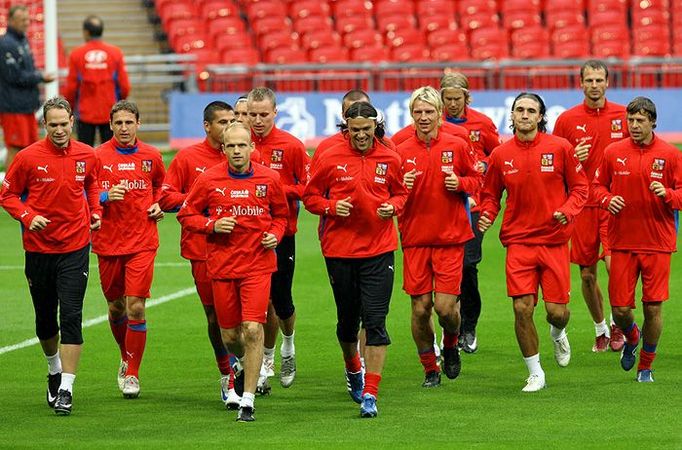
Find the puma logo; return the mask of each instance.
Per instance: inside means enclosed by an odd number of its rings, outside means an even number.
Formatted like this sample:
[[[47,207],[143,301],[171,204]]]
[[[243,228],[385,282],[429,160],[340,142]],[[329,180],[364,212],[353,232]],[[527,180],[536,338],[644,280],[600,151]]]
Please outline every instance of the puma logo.
[[[409,159],[406,160],[407,163],[410,163],[416,166],[416,156],[415,158]]]
[[[101,167],[105,170],[107,170],[111,173],[113,173],[113,164],[109,165],[104,165]]]
[[[289,256],[289,261],[290,259],[293,263],[294,259],[294,256]]]
[[[579,130],[580,130],[584,133],[586,133],[586,124],[582,124],[584,125],[576,125],[576,129]]]
[[[207,221],[205,225],[206,227],[210,225],[213,221],[213,219],[209,219],[211,218],[207,219]]]
[[[507,166],[507,165],[511,168],[513,169],[513,158],[512,160],[506,161],[504,161],[504,165]]]
[[[388,269],[392,271],[393,273],[394,271],[394,266],[392,265],[388,265]]]
[[[343,165],[337,165],[337,170],[341,170],[347,173],[347,164]]]
[[[226,188],[216,188],[215,191],[220,193],[224,196],[225,196],[225,192]]]
[[[88,272],[83,272],[83,274],[87,279],[88,276]]]
[[[202,173],[204,173],[206,169],[206,167],[195,167],[195,171]]]
[[[40,171],[45,171],[43,172],[48,173],[48,165],[44,165],[46,166],[37,166],[37,170]]]
[[[20,218],[23,218],[29,214],[30,213],[26,210],[21,214]]]
[[[616,160],[619,164],[620,162],[624,167],[626,164],[627,157],[625,158],[616,158]]]

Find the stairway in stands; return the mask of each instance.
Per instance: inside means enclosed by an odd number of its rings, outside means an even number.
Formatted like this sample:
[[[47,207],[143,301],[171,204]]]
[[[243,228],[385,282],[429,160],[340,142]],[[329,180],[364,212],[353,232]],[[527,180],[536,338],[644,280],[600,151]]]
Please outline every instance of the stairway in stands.
[[[158,44],[154,39],[154,26],[147,21],[147,11],[140,0],[118,0],[114,2],[95,0],[58,0],[58,29],[67,53],[84,42],[82,32],[82,23],[86,16],[93,14],[100,16],[104,22],[103,40],[120,47],[126,56],[137,55],[155,55],[160,53]],[[144,123],[167,122],[167,106],[162,97],[164,92],[172,87],[171,83],[147,84],[138,84],[131,75],[132,90],[129,99],[137,103],[140,109],[142,126],[140,136],[142,140],[152,143],[167,143],[167,133],[144,131]]]

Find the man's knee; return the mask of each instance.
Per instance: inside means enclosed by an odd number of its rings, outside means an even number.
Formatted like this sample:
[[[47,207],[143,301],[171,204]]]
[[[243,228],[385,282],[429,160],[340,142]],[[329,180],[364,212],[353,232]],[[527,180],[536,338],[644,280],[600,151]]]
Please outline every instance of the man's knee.
[[[137,297],[127,297],[127,312],[129,319],[136,320],[144,320],[145,306],[145,299]]]

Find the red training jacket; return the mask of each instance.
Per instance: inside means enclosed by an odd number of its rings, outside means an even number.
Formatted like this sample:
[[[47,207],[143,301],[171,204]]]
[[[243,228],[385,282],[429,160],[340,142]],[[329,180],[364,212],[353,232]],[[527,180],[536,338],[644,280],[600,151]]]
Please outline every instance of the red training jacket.
[[[102,211],[99,202],[99,193],[96,177],[96,157],[92,148],[85,144],[72,140],[66,148],[57,148],[46,138],[27,147],[18,153],[3,181],[0,202],[10,215],[23,225],[23,246],[26,251],[39,253],[56,254],[66,253],[78,250],[90,243],[90,233],[91,213],[101,215]],[[42,231],[28,231],[30,224],[37,214],[51,221]]]
[[[266,137],[260,137],[252,133],[252,137],[257,149],[260,153],[263,165],[277,171],[283,184],[289,207],[289,218],[286,233],[287,237],[295,234],[297,230],[297,221],[299,210],[299,201],[309,177],[310,159],[302,142],[288,132],[274,126]]]
[[[117,101],[128,97],[130,90],[130,85],[123,59],[123,53],[118,47],[106,43],[99,39],[91,39],[83,45],[74,49],[69,56],[69,69],[64,96],[72,106],[75,114],[82,122],[93,124],[105,124],[109,122],[109,116],[111,108]]]
[[[450,123],[445,120],[444,119],[439,131],[464,139],[468,143],[468,132],[464,127]],[[403,142],[416,135],[416,130],[413,124],[410,124],[397,132],[390,138],[397,147]]]
[[[161,154],[158,149],[137,139],[135,146],[124,148],[113,138],[99,146],[95,151],[97,158],[97,176],[101,191],[100,200],[103,207],[102,225],[100,230],[93,235],[92,246],[94,253],[105,256],[127,255],[157,249],[159,244],[157,221],[148,217],[147,209],[158,202],[165,174],[165,169]],[[105,193],[112,187],[122,183],[128,188],[122,201],[108,201]]]
[[[623,197],[626,206],[617,214],[610,216],[608,227],[609,247],[614,250],[667,253],[676,251],[676,234],[674,209],[682,209],[682,157],[678,149],[655,136],[650,145],[639,145],[631,139],[625,139],[610,145],[606,148],[602,165],[597,171],[593,184],[595,195],[601,207],[607,209],[612,197],[616,195]],[[659,181],[667,188],[665,198],[658,197],[648,188],[653,181]]]
[[[373,146],[364,155],[352,148],[348,141],[328,149],[311,178],[304,192],[303,201],[306,209],[316,215],[324,216],[324,222],[320,228],[320,233],[322,252],[325,257],[342,258],[363,258],[376,256],[397,249],[397,238],[393,219],[380,219],[376,211],[382,203],[389,203],[394,206],[394,215],[400,214],[409,193],[402,182],[400,155],[375,141]],[[353,207],[349,217],[336,216],[336,202],[349,197]]]
[[[592,181],[596,171],[602,164],[605,148],[612,143],[629,136],[627,128],[626,107],[622,105],[606,101],[602,108],[591,109],[584,102],[565,111],[558,117],[553,130],[553,134],[567,139],[574,147],[583,141],[591,144],[588,157],[582,164],[590,183],[590,194],[586,207],[597,207],[598,203],[592,191]]]
[[[239,279],[254,275],[273,273],[278,269],[275,251],[265,249],[261,243],[265,231],[274,234],[279,242],[284,235],[287,223],[288,209],[284,188],[278,173],[259,164],[251,164],[250,171],[245,174],[236,174],[229,170],[228,162],[226,161],[207,170],[197,178],[178,214],[178,219],[184,228],[191,232],[207,235],[207,251],[211,257],[206,260],[209,275],[214,279]],[[214,224],[218,218],[235,216],[238,222],[230,234],[214,233]]]
[[[507,191],[506,207],[500,234],[500,240],[505,247],[511,244],[540,245],[557,245],[565,243],[569,240],[573,227],[571,221],[582,209],[588,197],[588,181],[582,166],[574,153],[574,149],[569,142],[562,138],[538,132],[534,140],[529,142],[520,141],[516,136],[497,147],[491,155],[482,193],[481,216],[485,216],[494,221],[500,209],[500,201],[503,190]],[[555,211],[562,212],[569,221],[569,225],[563,225],[552,216]]]

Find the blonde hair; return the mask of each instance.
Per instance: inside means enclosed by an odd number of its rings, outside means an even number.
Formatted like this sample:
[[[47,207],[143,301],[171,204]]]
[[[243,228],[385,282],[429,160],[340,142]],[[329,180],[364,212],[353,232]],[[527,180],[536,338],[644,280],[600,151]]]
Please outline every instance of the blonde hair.
[[[430,86],[424,86],[415,90],[411,95],[409,103],[409,109],[411,114],[413,110],[414,104],[417,100],[422,101],[431,105],[436,109],[439,118],[438,121],[439,127],[442,123],[443,105],[441,97],[436,89]]]
[[[467,105],[471,103],[471,99],[469,89],[469,85],[467,77],[463,74],[459,72],[453,72],[444,75],[441,79],[440,85],[441,95],[445,89],[460,89],[464,94],[465,98],[465,102]]]

